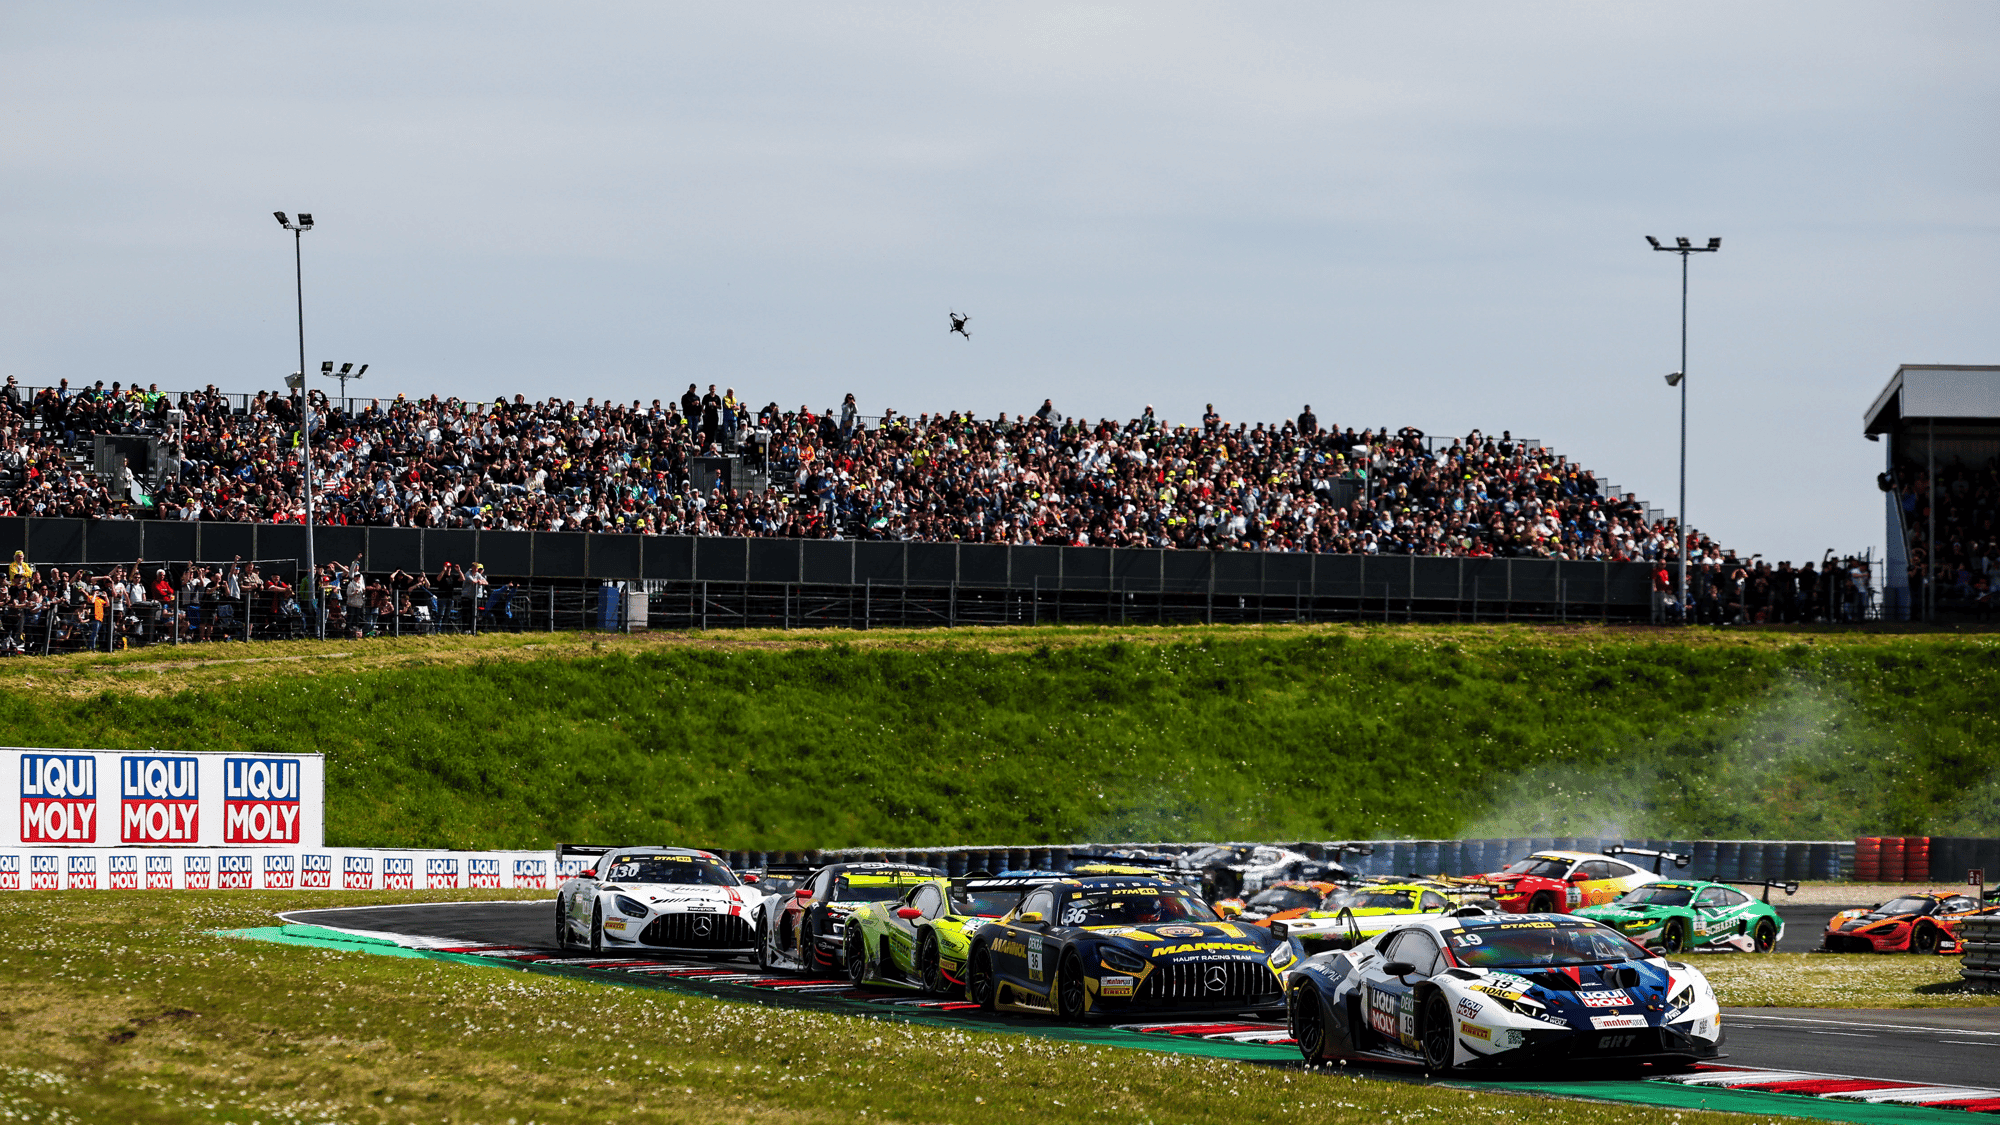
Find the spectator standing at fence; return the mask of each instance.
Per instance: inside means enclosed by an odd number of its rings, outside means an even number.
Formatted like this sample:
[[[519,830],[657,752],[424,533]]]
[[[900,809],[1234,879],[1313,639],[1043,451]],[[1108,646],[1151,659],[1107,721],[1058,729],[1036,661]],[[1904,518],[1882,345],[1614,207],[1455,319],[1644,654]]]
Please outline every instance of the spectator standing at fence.
[[[464,584],[463,575],[453,562],[446,561],[439,574],[435,584],[435,588],[438,598],[448,613],[456,616],[461,594]]]
[[[465,573],[463,590],[467,621],[475,621],[480,606],[484,604],[486,591],[489,583],[482,563],[475,562],[471,570]]]
[[[710,384],[707,393],[700,398],[702,441],[704,451],[709,443],[719,441],[721,432],[721,421],[722,399],[716,390],[716,384]]]
[[[13,588],[24,588],[32,583],[35,572],[33,566],[26,561],[24,551],[17,550],[8,568],[8,587]]]

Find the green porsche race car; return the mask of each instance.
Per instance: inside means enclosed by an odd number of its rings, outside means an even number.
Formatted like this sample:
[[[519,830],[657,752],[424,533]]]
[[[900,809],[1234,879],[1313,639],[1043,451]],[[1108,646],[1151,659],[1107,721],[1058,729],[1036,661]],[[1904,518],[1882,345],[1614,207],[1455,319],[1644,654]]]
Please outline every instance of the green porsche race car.
[[[1577,909],[1573,913],[1611,927],[1632,940],[1671,955],[1696,950],[1769,952],[1775,949],[1784,929],[1784,920],[1768,901],[1771,888],[1783,889],[1787,895],[1795,893],[1799,884],[1774,881],[1742,885],[1764,887],[1763,900],[1753,898],[1731,885],[1703,881],[1675,880],[1653,883],[1633,889],[1610,903]]]
[[[897,900],[864,904],[846,918],[844,953],[849,977],[857,984],[878,983],[917,988],[935,995],[960,994],[964,985],[964,967],[972,934],[982,925],[1011,911],[1028,888],[1049,882],[1046,876],[938,880],[914,886]]]

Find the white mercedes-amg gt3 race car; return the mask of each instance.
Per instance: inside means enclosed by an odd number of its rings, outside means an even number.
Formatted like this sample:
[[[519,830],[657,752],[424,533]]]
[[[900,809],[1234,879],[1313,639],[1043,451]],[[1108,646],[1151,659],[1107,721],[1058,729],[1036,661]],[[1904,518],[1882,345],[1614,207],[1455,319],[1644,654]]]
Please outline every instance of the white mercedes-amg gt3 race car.
[[[567,847],[565,853],[602,853],[594,864],[560,886],[556,903],[556,940],[563,950],[584,944],[593,953],[672,951],[701,953],[719,957],[755,955],[754,909],[763,896],[754,886],[748,886],[713,853],[685,848],[642,846],[604,849]]]

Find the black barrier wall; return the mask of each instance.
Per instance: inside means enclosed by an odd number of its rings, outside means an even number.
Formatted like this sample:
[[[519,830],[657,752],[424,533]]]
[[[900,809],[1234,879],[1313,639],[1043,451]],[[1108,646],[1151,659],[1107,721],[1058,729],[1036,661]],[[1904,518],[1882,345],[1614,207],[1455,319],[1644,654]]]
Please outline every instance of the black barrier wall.
[[[321,526],[312,532],[320,561],[361,561],[366,571],[437,571],[445,562],[482,564],[494,577],[868,587],[983,588],[1061,592],[1119,592],[1238,597],[1338,599],[1402,611],[1409,602],[1478,604],[1498,618],[1510,607],[1574,606],[1584,618],[1601,608],[1626,618],[1651,610],[1651,568],[1642,563],[1242,552],[1176,551],[1158,549],[732,538]],[[24,551],[32,564],[65,566],[155,561],[304,558],[306,529],[299,525],[11,518],[0,520],[0,552]]]

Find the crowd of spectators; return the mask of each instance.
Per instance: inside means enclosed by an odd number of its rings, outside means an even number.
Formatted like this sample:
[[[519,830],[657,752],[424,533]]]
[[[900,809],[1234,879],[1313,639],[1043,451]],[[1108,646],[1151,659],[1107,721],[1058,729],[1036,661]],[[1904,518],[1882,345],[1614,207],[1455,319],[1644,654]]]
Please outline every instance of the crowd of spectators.
[[[1171,425],[1149,408],[1127,421],[1065,419],[1048,400],[1031,414],[983,420],[965,412],[864,417],[851,394],[838,410],[751,408],[732,391],[690,387],[676,402],[399,398],[350,411],[315,397],[312,448],[317,467],[316,521],[334,524],[1293,551],[1633,560],[1671,559],[1677,535],[1670,519],[1651,520],[1635,497],[1608,495],[1592,471],[1541,445],[1478,431],[1441,441],[1416,430],[1322,424],[1310,408],[1281,423],[1226,423],[1211,406],[1195,424]],[[11,382],[0,396],[0,515],[278,522],[304,521],[298,400],[282,392],[257,393],[238,408],[212,387],[171,397],[152,387],[45,388],[28,396]],[[153,435],[162,438],[157,473],[98,473],[83,455],[97,433]],[[712,459],[734,457],[734,467],[763,476],[766,488],[710,487]],[[1690,538],[1693,563],[1721,563],[1724,552],[1700,534]]]
[[[1907,463],[1880,478],[1884,490],[1893,492],[1901,510],[1907,548],[1909,589],[1920,599],[1929,593],[1937,610],[1989,619],[1994,611],[1994,589],[2000,585],[2000,532],[1994,525],[2000,517],[2000,468],[1993,460],[1975,467],[1956,460],[1938,469],[1935,488],[1923,465]],[[1931,541],[1934,514],[1936,541]]]
[[[1869,559],[1853,556],[1838,558],[1830,550],[1816,565],[1812,560],[1797,568],[1789,562],[1769,563],[1756,556],[1747,562],[1731,559],[1723,563],[1691,565],[1688,577],[1691,620],[1703,624],[1776,624],[1856,622],[1875,615],[1876,586]],[[1677,569],[1663,565],[1655,574],[1655,586],[1666,594],[1670,613],[1677,593]]]

